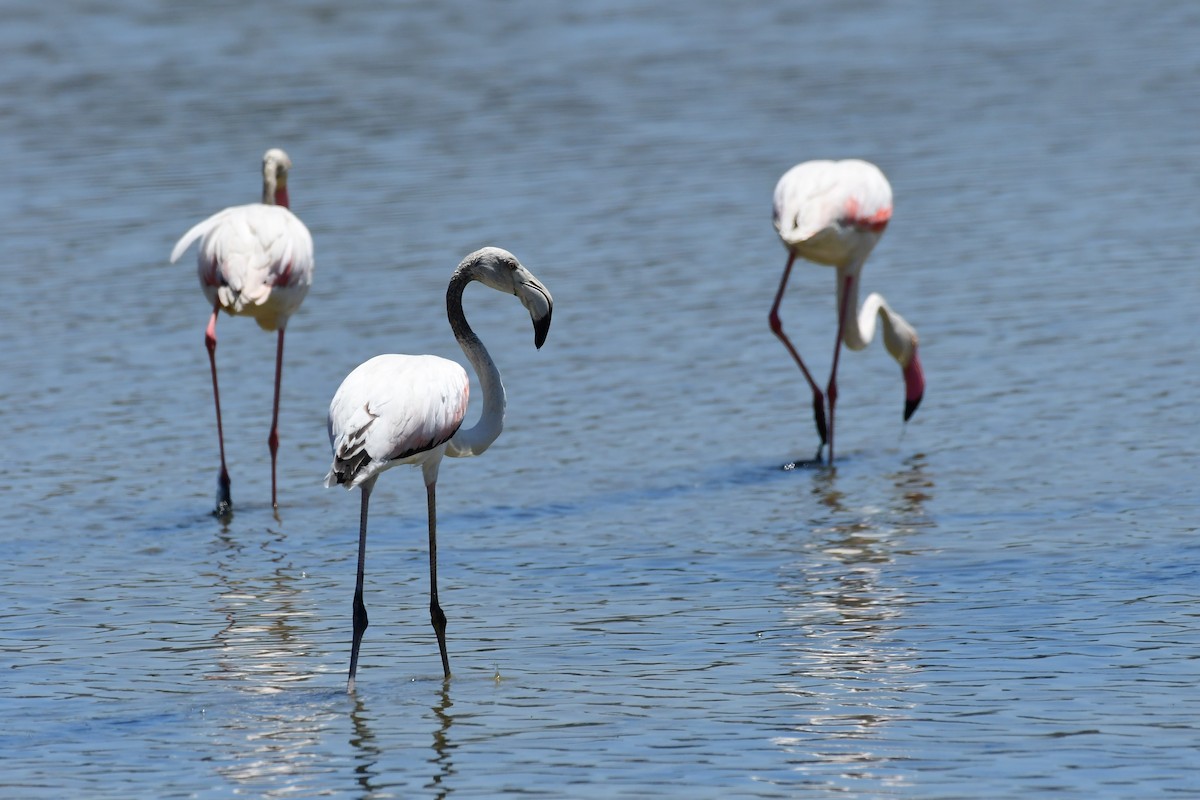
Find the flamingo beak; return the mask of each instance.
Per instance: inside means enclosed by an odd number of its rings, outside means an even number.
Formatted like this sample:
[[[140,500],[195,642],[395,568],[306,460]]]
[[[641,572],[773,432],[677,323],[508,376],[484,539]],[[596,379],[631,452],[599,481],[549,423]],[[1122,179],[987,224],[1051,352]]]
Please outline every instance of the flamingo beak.
[[[553,307],[553,299],[546,287],[530,274],[525,280],[518,285],[516,293],[522,303],[530,313],[535,333],[535,345],[539,350],[544,343],[550,327]]]
[[[923,372],[915,346],[909,363],[903,370],[906,389],[906,399],[903,419],[907,422],[915,412],[923,397],[925,386]]]

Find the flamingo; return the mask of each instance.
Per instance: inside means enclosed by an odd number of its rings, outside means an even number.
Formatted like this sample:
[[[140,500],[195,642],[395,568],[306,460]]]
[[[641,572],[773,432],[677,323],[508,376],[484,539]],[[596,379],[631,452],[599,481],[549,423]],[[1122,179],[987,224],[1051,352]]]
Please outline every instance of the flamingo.
[[[221,461],[215,514],[224,515],[231,511],[230,479],[226,465],[215,353],[217,344],[216,325],[219,312],[252,317],[264,331],[277,331],[273,413],[268,442],[271,458],[271,486],[272,508],[278,508],[276,486],[277,426],[285,329],[290,316],[298,309],[311,285],[314,268],[313,243],[307,227],[288,209],[287,174],[293,163],[282,149],[272,148],[264,154],[262,164],[263,185],[262,202],[226,208],[192,227],[175,245],[170,258],[173,264],[198,238],[197,265],[202,290],[213,309],[204,334],[210,363]]]
[[[365,552],[369,497],[381,472],[402,463],[421,467],[426,487],[430,570],[430,616],[437,638],[445,679],[451,678],[446,645],[446,617],[437,599],[436,483],[442,456],[465,457],[481,455],[501,433],[507,400],[498,369],[463,314],[462,297],[466,285],[474,280],[499,291],[516,295],[532,317],[535,347],[541,349],[550,326],[553,302],[548,289],[510,253],[497,247],[486,247],[468,255],[453,272],[446,294],[447,313],[453,334],[477,373],[483,394],[481,419],[470,429],[460,430],[468,406],[469,376],[457,362],[430,355],[379,355],[361,364],[345,378],[332,399],[328,416],[328,431],[334,458],[324,486],[344,485],[348,489],[361,488],[361,502],[356,586],[353,601],[353,636],[347,691],[353,693],[361,639],[369,623],[363,599]]]
[[[911,419],[924,394],[924,377],[918,354],[918,337],[914,328],[889,306],[881,294],[869,294],[855,317],[847,312],[856,307],[862,267],[892,216],[892,194],[890,185],[878,166],[862,160],[851,159],[837,161],[819,160],[804,162],[793,167],[782,176],[774,189],[774,225],[789,255],[769,317],[770,328],[794,358],[813,393],[813,411],[820,442],[815,459],[820,464],[822,447],[828,442],[830,466],[834,460],[834,414],[838,394],[836,379],[841,343],[853,350],[863,350],[874,337],[877,318],[882,323],[884,346],[902,368],[906,388],[903,420]],[[838,324],[830,379],[824,395],[783,329],[778,311],[796,256],[837,269]],[[828,424],[826,428],[825,397],[828,401]]]

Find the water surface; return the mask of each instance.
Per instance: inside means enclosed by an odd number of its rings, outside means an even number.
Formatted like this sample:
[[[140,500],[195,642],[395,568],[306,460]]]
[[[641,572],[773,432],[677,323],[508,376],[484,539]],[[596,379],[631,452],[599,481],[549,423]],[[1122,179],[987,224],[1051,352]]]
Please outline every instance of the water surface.
[[[0,319],[0,413],[12,478],[2,486],[0,601],[2,795],[13,797],[912,797],[1147,797],[1198,793],[1197,397],[1195,227],[1200,12],[1187,3],[893,7],[874,3],[436,4],[296,3],[285,12],[238,4],[122,2],[16,3],[0,32],[0,223],[7,305]],[[428,616],[423,492],[415,470],[392,470],[373,494],[366,591],[371,618],[355,697],[344,693],[359,498],[319,486],[329,463],[323,416],[335,387],[356,364],[382,351],[460,356],[444,317],[444,285],[460,257],[485,243],[513,250],[555,293],[554,325],[541,352],[517,303],[476,287],[466,309],[503,371],[510,403],[506,432],[483,458],[445,462],[439,484],[441,593],[455,678],[444,686]],[[919,329],[929,391],[907,427],[899,371],[879,345],[841,360],[837,469],[779,469],[816,449],[805,386],[765,323],[785,256],[770,226],[770,191],[781,172],[802,159],[848,155],[877,161],[893,181],[897,211],[863,278]],[[167,265],[171,244],[199,218],[258,196],[257,163],[269,145],[292,155],[291,200],[317,241],[317,282],[288,331],[280,452],[281,510],[271,513],[267,447],[274,340],[245,320],[222,319],[218,352],[235,512],[228,522],[211,517],[217,455],[202,331],[207,315],[191,264]],[[796,271],[782,314],[794,341],[823,377],[833,348],[833,273],[812,265]]]

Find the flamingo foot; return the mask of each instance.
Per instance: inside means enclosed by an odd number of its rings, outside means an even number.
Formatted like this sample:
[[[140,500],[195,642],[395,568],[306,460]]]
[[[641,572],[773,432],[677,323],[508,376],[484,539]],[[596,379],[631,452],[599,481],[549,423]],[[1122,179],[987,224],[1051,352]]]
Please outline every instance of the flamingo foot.
[[[816,468],[824,466],[824,461],[822,455],[824,444],[819,446],[817,451],[813,458],[808,460],[799,460],[782,464],[782,470],[789,471],[797,469],[812,468]]]
[[[818,458],[820,454],[820,451],[828,441],[828,431],[825,412],[825,398],[819,390],[813,392],[813,412],[815,425],[820,438],[820,445],[818,451]]]
[[[357,589],[354,596],[353,605],[353,626],[352,647],[347,686],[347,692],[351,694],[355,693],[357,667],[362,637],[369,624],[368,616],[363,599],[361,589]]]
[[[447,619],[442,609],[435,600],[430,604],[431,622],[436,634],[441,658],[444,670],[444,679],[447,680],[451,677],[446,642]]]
[[[232,514],[231,485],[228,474],[223,470],[219,476],[216,504],[213,515],[219,517],[226,517]]]

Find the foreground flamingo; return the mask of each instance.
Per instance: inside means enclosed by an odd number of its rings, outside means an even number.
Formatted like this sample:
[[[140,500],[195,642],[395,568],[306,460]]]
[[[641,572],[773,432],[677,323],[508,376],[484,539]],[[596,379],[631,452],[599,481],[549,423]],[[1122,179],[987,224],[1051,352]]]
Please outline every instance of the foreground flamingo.
[[[862,267],[892,216],[892,194],[890,185],[877,166],[861,160],[803,162],[782,175],[774,190],[774,226],[790,254],[769,317],[770,326],[795,360],[813,392],[814,417],[821,442],[815,460],[820,463],[822,447],[828,442],[830,465],[834,459],[834,416],[837,397],[836,377],[841,343],[853,350],[863,350],[873,338],[877,319],[882,322],[884,345],[903,370],[906,389],[904,420],[911,418],[924,394],[924,378],[918,354],[918,333],[876,293],[869,294],[856,316],[848,312],[856,308]],[[796,256],[837,269],[838,325],[830,380],[824,395],[784,331],[778,311]],[[826,396],[828,400],[828,426],[825,413]]]
[[[553,304],[549,291],[510,252],[489,246],[467,256],[454,271],[445,297],[451,329],[478,376],[483,395],[483,409],[478,423],[468,430],[460,430],[467,408],[469,381],[466,371],[456,362],[430,355],[379,355],[363,363],[348,375],[336,392],[329,408],[328,426],[334,461],[324,483],[328,487],[338,484],[362,489],[356,586],[353,601],[353,637],[347,689],[353,692],[360,645],[368,620],[363,598],[364,565],[369,496],[381,472],[398,464],[420,465],[426,483],[430,566],[430,614],[438,642],[445,678],[451,677],[445,639],[446,618],[438,602],[436,558],[436,483],[442,456],[464,457],[482,454],[501,433],[507,400],[498,369],[463,315],[462,294],[468,283],[476,280],[496,290],[517,296],[532,316],[536,347],[541,348],[549,328]]]
[[[272,421],[268,441],[271,457],[272,507],[277,507],[276,478],[277,431],[284,336],[288,319],[299,307],[311,285],[314,268],[313,245],[309,230],[288,208],[287,175],[292,163],[283,149],[269,149],[263,157],[263,202],[227,208],[192,227],[175,245],[170,259],[173,264],[196,239],[201,239],[196,256],[201,287],[213,310],[204,334],[211,368],[221,461],[215,514],[224,515],[232,509],[229,474],[226,466],[215,353],[217,344],[216,327],[218,312],[253,317],[263,330],[278,330]]]

